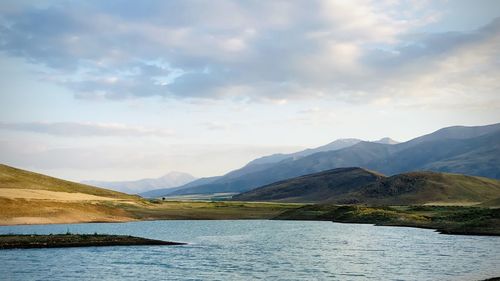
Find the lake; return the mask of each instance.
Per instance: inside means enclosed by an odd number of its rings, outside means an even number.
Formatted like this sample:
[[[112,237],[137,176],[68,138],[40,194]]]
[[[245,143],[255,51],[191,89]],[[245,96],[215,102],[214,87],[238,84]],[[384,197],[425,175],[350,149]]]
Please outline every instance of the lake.
[[[425,229],[375,226],[363,224],[343,224],[328,222],[298,221],[238,220],[198,221],[182,220],[178,221],[153,221],[122,223],[74,224],[24,226],[0,226],[0,233],[32,233],[41,234],[70,232],[75,233],[90,233],[125,234],[149,238],[190,243],[183,246],[138,246],[5,250],[0,251],[0,280],[256,280],[476,280],[500,275],[500,237],[444,235]]]

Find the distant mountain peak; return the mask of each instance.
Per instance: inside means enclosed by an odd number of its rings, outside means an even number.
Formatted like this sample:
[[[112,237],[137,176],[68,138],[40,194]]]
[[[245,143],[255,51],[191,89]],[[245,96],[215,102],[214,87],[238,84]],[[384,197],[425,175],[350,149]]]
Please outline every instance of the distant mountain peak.
[[[177,171],[171,171],[160,177],[161,178],[177,179],[180,178],[192,178],[193,180],[196,179],[195,177],[188,173]]]
[[[401,142],[394,140],[389,137],[385,137],[380,139],[372,142],[375,142],[373,143],[388,144],[397,144]]]

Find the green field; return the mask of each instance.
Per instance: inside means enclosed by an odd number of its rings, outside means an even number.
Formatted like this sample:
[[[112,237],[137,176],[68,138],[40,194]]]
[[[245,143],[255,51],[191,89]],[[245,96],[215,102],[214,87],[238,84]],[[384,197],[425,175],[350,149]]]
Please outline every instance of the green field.
[[[153,200],[149,202],[151,203],[138,205],[124,204],[121,207],[126,211],[130,213],[133,218],[140,220],[146,220],[185,219],[206,219],[210,220],[223,219],[270,219],[275,217],[286,211],[304,206],[304,204],[284,203],[266,203],[223,201],[167,201]]]
[[[238,193],[214,193],[212,194],[200,194],[180,195],[168,196],[162,197],[162,200],[169,201],[221,201],[228,200],[232,198],[232,196],[236,195]]]

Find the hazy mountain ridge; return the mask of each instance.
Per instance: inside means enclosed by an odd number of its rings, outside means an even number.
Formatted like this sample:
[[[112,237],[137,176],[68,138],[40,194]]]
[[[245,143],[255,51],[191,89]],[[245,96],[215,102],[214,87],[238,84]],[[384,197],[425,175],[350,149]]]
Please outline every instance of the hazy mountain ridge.
[[[160,197],[168,193],[176,191],[181,189],[188,188],[194,186],[203,185],[211,183],[221,177],[219,176],[216,176],[212,177],[208,177],[196,179],[183,185],[175,187],[163,188],[150,190],[137,194],[143,197],[150,198]]]
[[[100,187],[107,188],[122,192],[133,194],[137,194],[161,188],[166,189],[183,185],[196,180],[195,177],[187,173],[172,171],[163,176],[158,178],[150,178],[131,181],[86,181],[82,182],[82,183]]]

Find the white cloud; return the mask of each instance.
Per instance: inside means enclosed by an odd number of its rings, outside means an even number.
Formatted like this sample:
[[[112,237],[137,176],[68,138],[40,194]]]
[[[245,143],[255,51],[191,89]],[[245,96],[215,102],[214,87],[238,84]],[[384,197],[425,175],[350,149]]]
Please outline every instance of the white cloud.
[[[53,142],[47,143],[36,141],[25,140],[21,142],[0,139],[0,159],[2,163],[78,181],[96,178],[104,180],[130,180],[148,177],[157,177],[169,171],[183,171],[191,173],[197,176],[208,176],[221,175],[258,157],[278,152],[288,153],[302,148],[294,146],[272,146],[233,144],[218,145],[182,144],[165,144],[146,140],[138,143],[128,143],[124,142],[111,145],[80,146],[77,142],[71,145],[53,147]]]
[[[2,41],[0,48],[11,55],[23,57],[34,63],[49,66],[51,80],[72,89],[78,98],[93,99],[120,99],[153,96],[204,99],[233,99],[241,101],[266,101],[312,98],[330,98],[359,103],[371,102],[385,96],[406,99],[410,90],[417,89],[435,60],[443,61],[456,56],[458,60],[476,53],[474,44],[482,40],[480,35],[493,37],[499,34],[494,25],[490,33],[480,30],[467,34],[415,34],[415,29],[437,20],[441,12],[435,10],[425,1],[319,1],[236,2],[232,1],[204,2],[179,1],[151,2],[147,5],[109,1],[90,4],[78,1],[41,8],[6,9],[3,16],[4,22],[0,30]],[[453,52],[456,47],[465,44],[473,46],[467,54]],[[493,60],[481,61],[481,65],[499,69]],[[438,92],[447,92],[448,88],[440,84],[432,83]],[[441,72],[447,75],[457,70],[441,68]],[[152,65],[151,61],[163,61],[162,66]],[[440,42],[431,38],[444,37]],[[481,71],[482,76],[492,76]]]
[[[164,129],[154,129],[135,126],[131,126],[122,124],[104,123],[87,123],[65,122],[56,122],[52,123],[46,122],[12,123],[0,122],[0,129],[7,130],[37,133],[59,136],[83,137],[88,136],[117,136],[121,137],[126,136],[152,136],[165,137],[172,136],[174,132]]]

